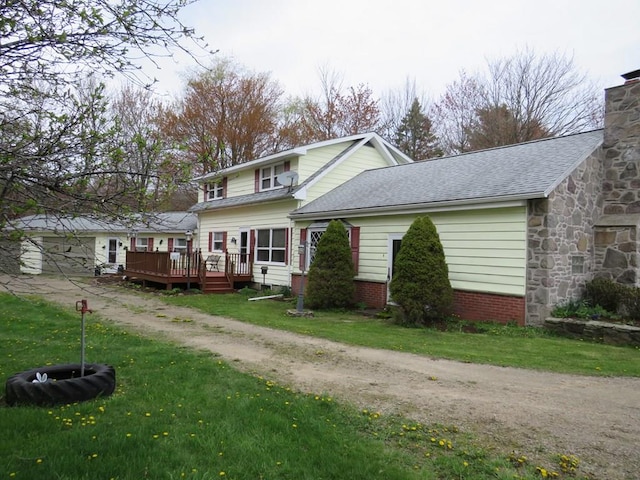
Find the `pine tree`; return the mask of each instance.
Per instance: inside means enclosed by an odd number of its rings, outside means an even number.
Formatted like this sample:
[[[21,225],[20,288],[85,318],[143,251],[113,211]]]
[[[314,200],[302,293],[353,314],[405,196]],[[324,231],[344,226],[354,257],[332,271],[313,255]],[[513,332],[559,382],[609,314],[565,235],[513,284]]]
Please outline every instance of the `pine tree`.
[[[442,156],[442,151],[438,146],[437,138],[432,132],[432,124],[428,117],[423,113],[421,104],[415,97],[409,110],[402,120],[395,134],[395,142],[397,147],[413,159],[419,161]]]
[[[339,220],[332,220],[328,225],[327,229],[318,242],[314,260],[310,268],[308,278],[308,284],[305,297],[307,305],[311,308],[319,309],[328,308],[345,308],[352,305],[355,291],[354,279],[355,273],[347,231]]]
[[[453,300],[453,292],[448,276],[448,269],[445,259],[444,251],[435,226],[428,216],[416,218],[403,238],[401,246],[395,261],[393,278],[390,284],[390,290],[393,301],[400,306],[403,316],[403,322],[409,324],[425,324],[447,315]]]

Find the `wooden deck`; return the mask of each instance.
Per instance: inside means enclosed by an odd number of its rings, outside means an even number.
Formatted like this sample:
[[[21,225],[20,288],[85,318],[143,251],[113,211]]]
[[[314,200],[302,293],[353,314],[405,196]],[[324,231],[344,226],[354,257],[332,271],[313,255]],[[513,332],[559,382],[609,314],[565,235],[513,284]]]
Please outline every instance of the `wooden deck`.
[[[123,273],[132,281],[140,281],[144,285],[151,283],[164,285],[168,291],[176,287],[197,288],[206,293],[227,293],[235,291],[239,284],[253,282],[252,268],[253,262],[249,255],[232,254],[228,253],[222,255],[216,268],[206,262],[199,251],[193,252],[189,255],[185,253],[173,254],[166,252],[140,252],[128,251],[126,258],[126,267]]]

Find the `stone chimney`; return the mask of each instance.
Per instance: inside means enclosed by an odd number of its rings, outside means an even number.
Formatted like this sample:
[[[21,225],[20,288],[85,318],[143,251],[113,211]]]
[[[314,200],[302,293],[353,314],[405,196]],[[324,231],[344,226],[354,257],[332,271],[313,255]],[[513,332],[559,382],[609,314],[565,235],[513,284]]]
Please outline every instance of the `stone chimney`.
[[[604,178],[602,184],[603,207],[602,212],[594,228],[595,263],[594,276],[604,276],[620,283],[640,286],[640,103],[640,69],[624,75],[625,84],[605,90],[605,122],[602,155]]]
[[[626,80],[623,85],[610,88],[605,90],[605,122],[603,148],[603,161],[605,178],[603,183],[604,205],[604,214],[640,214],[640,69],[621,76]]]

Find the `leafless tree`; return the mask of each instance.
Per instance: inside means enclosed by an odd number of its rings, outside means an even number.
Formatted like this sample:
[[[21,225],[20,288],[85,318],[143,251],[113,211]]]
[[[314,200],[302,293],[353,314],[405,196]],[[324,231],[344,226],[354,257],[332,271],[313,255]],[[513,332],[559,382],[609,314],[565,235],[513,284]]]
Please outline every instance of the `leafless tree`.
[[[381,119],[378,133],[388,140],[393,141],[402,121],[406,114],[410,111],[414,101],[417,99],[422,108],[426,113],[430,111],[432,102],[427,94],[418,88],[415,79],[406,78],[403,88],[388,91],[383,94],[379,102],[381,114]]]
[[[107,150],[111,133],[106,113],[107,106],[101,79],[117,75],[125,75],[145,86],[153,82],[149,74],[140,71],[136,62],[141,56],[152,60],[159,55],[168,56],[179,50],[187,52],[204,52],[205,46],[179,18],[178,13],[192,0],[75,0],[71,2],[52,0],[0,1],[0,249],[20,239],[20,232],[12,228],[14,218],[30,213],[77,214],[92,212],[120,214],[118,196],[111,193],[105,196],[98,187],[108,165],[105,158],[118,152]],[[98,81],[86,82],[92,75]]]
[[[479,148],[484,148],[523,142],[547,136],[565,135],[600,127],[603,115],[600,91],[587,77],[576,68],[572,58],[557,53],[540,55],[526,48],[510,57],[488,61],[488,74],[468,77],[463,71],[459,80],[450,85],[436,105],[436,126],[440,137],[444,142],[449,153],[457,153]]]
[[[298,126],[293,130],[295,139],[307,143],[378,130],[380,125],[380,109],[371,89],[365,83],[345,88],[342,75],[323,66],[319,71],[321,90],[320,95],[316,96],[307,93],[302,99],[296,98],[290,99],[286,107],[289,115],[297,118]]]
[[[476,79],[467,75],[465,71],[460,71],[460,78],[447,86],[445,92],[433,106],[432,113],[436,134],[445,153],[451,154],[465,152],[471,150],[469,136],[476,119],[476,113],[481,106],[482,94],[482,87]]]

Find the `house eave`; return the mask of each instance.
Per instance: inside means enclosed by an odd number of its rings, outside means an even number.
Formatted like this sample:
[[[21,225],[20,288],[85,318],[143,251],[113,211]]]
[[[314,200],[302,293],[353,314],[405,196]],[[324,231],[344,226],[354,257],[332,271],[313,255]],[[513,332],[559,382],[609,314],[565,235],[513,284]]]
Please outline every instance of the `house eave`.
[[[291,213],[288,217],[294,220],[316,220],[330,218],[340,218],[385,216],[403,214],[441,212],[450,211],[516,207],[526,206],[528,200],[535,198],[544,198],[545,194],[539,194],[535,195],[519,195],[499,197],[493,197],[489,199],[477,199],[449,201],[401,205],[396,205],[383,207],[347,209],[308,213]]]
[[[280,160],[284,160],[306,155],[308,151],[308,149],[304,147],[297,148],[274,154],[258,159],[247,162],[222,169],[194,178],[193,181],[198,182],[202,182],[206,180],[218,177],[222,177],[236,172],[255,168],[259,166]]]

